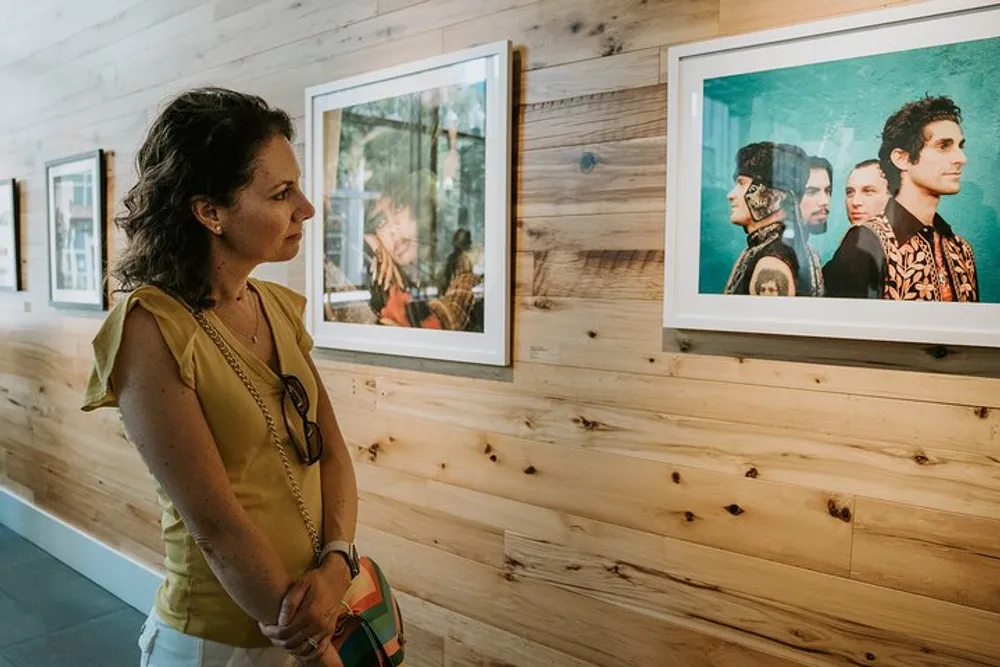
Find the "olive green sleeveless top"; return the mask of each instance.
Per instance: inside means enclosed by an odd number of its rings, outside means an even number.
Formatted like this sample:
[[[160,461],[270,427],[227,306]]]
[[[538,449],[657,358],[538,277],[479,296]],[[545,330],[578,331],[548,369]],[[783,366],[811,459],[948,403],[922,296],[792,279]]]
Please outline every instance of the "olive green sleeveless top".
[[[280,456],[271,439],[259,407],[217,347],[183,304],[155,286],[138,288],[112,309],[93,341],[95,361],[82,408],[85,412],[102,407],[117,407],[117,397],[110,381],[128,312],[138,305],[151,313],[179,369],[182,381],[196,391],[235,495],[249,517],[280,554],[292,578],[297,579],[312,565],[313,549],[285,476]],[[156,493],[161,512],[161,530],[165,548],[165,579],[157,591],[156,609],[166,624],[181,632],[225,644],[247,648],[270,646],[254,619],[245,613],[223,589],[162,486],[156,482]],[[210,310],[205,315],[232,348],[239,363],[260,392],[282,439],[306,505],[317,523],[323,518],[319,465],[305,466],[288,436],[286,420],[300,443],[303,439],[301,419],[283,395],[283,383],[268,365],[254,355]],[[306,360],[313,343],[303,324],[304,298],[282,285],[250,279],[260,296],[264,314],[271,327],[282,375],[294,375],[302,381],[310,397],[310,420],[315,420],[317,385]]]

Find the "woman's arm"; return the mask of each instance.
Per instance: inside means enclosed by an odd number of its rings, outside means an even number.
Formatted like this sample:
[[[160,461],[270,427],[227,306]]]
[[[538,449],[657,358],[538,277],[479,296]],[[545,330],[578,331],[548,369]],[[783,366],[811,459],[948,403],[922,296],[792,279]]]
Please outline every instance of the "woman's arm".
[[[335,628],[342,600],[351,582],[351,575],[345,559],[338,553],[329,553],[315,569],[306,572],[284,600],[279,624],[262,625],[263,632],[276,645],[292,653],[301,655],[308,637],[321,637],[318,653],[331,660],[335,658],[335,651],[329,651],[330,635]],[[320,464],[323,505],[323,519],[322,538],[324,543],[336,540],[354,542],[358,511],[358,492],[353,463],[339,427],[326,389],[312,359],[305,355],[318,389],[317,420],[324,442],[324,452]],[[317,634],[316,628],[322,628],[324,632]]]
[[[152,315],[141,307],[136,307],[128,315],[112,379],[128,437],[174,504],[213,571],[227,592],[245,612],[260,622],[276,623],[284,594],[292,586],[292,580],[279,555],[262,532],[250,521],[233,492],[195,391],[182,382],[177,366]]]
[[[307,355],[307,360],[318,388],[317,421],[324,439],[324,454],[319,464],[320,468],[323,502],[323,543],[335,540],[354,542],[358,515],[358,490],[353,462],[338,424],[327,392],[313,360]],[[344,560],[335,554],[335,559]]]

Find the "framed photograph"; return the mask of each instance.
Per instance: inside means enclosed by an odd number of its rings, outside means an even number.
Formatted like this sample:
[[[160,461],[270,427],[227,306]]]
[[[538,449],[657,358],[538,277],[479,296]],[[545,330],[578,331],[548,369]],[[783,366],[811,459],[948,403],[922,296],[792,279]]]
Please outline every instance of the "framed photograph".
[[[104,162],[104,151],[98,150],[47,162],[46,168],[50,290],[50,301],[53,306],[104,310],[107,306],[107,291],[105,286],[106,258],[106,216]]]
[[[306,91],[306,190],[318,213],[306,230],[308,325],[317,347],[495,365],[509,364],[510,261],[511,43],[507,41],[310,88]]]
[[[0,181],[0,291],[17,291],[22,289],[20,258],[20,227],[17,184],[14,179]]]
[[[664,328],[1000,348],[1000,109],[993,96],[1000,87],[1000,0],[936,0],[892,9],[671,48],[668,54],[669,80]]]

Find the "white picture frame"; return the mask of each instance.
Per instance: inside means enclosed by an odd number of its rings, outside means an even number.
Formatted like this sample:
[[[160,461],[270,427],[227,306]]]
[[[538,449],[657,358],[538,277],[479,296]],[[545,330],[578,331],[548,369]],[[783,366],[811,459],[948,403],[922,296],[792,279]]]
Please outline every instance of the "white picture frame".
[[[107,251],[105,154],[100,149],[45,162],[50,305],[54,307],[106,311],[108,304],[108,292],[106,283]]]
[[[510,364],[510,290],[512,67],[511,41],[503,41],[312,87],[306,89],[305,192],[318,211],[306,230],[307,325],[316,347],[490,365]],[[378,311],[382,286],[370,291],[372,258],[383,238],[370,229],[374,208],[387,189],[371,186],[379,169],[408,171],[415,155],[423,156],[427,144],[441,137],[453,147],[441,162],[432,154],[428,167],[411,171],[425,174],[433,200],[433,228],[429,249],[422,246],[425,223],[414,223],[413,253],[422,258],[409,265],[392,252],[385,265],[400,267],[401,282],[411,285],[405,312],[395,321]],[[454,318],[434,316],[420,321],[434,300],[455,293],[446,282],[437,287],[412,287],[411,274],[424,270],[436,275],[446,270],[439,245],[447,244],[448,218],[439,213],[456,190],[478,193],[464,219],[479,260],[466,262],[457,240],[454,253],[472,267],[478,283],[473,289],[475,317],[466,315],[465,307],[447,311],[462,314]],[[419,108],[417,118],[424,119],[425,99],[433,100],[431,119],[441,110],[450,120],[449,130],[434,132],[427,141],[423,123],[400,122],[394,111],[366,112],[383,103],[386,109]],[[468,127],[474,111],[444,112],[449,95],[470,95],[473,87],[481,97],[474,108],[481,122],[459,139],[459,129]],[[364,121],[364,139],[381,133],[387,138],[378,150],[351,133]],[[465,152],[457,172],[454,168],[459,140],[483,153]],[[406,149],[392,137],[410,137],[420,148]],[[354,158],[360,166],[347,174],[345,163]],[[347,154],[348,141],[362,148]],[[390,286],[387,293],[397,297],[401,291]],[[442,166],[452,156],[452,172]],[[482,176],[465,176],[464,165],[472,165],[467,172]],[[360,314],[356,322],[343,313]],[[334,272],[339,286],[332,288]]]
[[[20,243],[21,245],[18,182],[13,179],[0,180],[0,291],[16,292],[22,290],[21,261]]]
[[[935,0],[744,35],[670,47],[667,54],[668,82],[667,200],[665,238],[663,329],[712,331],[973,346],[1000,347],[1000,302],[995,274],[990,273],[990,299],[974,303],[946,303],[938,301],[900,301],[878,298],[806,298],[782,296],[769,298],[703,289],[704,267],[713,250],[704,243],[706,221],[703,173],[707,169],[706,116],[714,110],[705,99],[706,84],[726,79],[738,83],[740,77],[800,67],[819,67],[829,63],[859,59],[973,42],[984,44],[1000,36],[1000,3],[996,0]],[[997,154],[996,138],[969,136],[969,164],[986,149]],[[995,264],[1000,245],[976,249],[977,268]],[[800,137],[808,154],[842,129],[830,124],[824,137]],[[843,210],[845,175],[835,173],[831,209],[837,201]],[[965,234],[974,220],[954,220],[956,233]],[[851,90],[849,81],[826,81],[826,85]],[[854,105],[867,105],[868,97],[854,98],[845,93]],[[735,168],[733,151],[727,151],[728,169]],[[948,95],[948,80],[943,80],[938,90]],[[745,233],[733,226],[733,234],[743,234],[741,243],[746,246]],[[996,216],[997,204],[987,201],[988,207]],[[780,121],[794,127],[795,117]],[[871,109],[872,114],[886,114],[886,109]],[[729,219],[717,223],[731,226]],[[980,284],[981,295],[988,290]]]

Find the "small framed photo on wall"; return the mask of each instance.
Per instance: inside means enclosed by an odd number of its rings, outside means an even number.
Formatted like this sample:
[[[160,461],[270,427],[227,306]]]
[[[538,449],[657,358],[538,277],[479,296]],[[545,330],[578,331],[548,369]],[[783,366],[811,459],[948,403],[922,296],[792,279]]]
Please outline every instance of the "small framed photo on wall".
[[[306,93],[306,192],[318,211],[313,225],[306,228],[308,323],[317,347],[493,365],[509,364],[510,259],[511,43],[506,41],[309,88]]]
[[[104,161],[104,151],[98,150],[46,162],[46,180],[50,291],[50,301],[53,306],[103,310],[107,308],[107,291],[105,285],[107,242]]]
[[[0,181],[0,291],[16,291],[21,290],[20,241],[17,182],[12,179]]]

